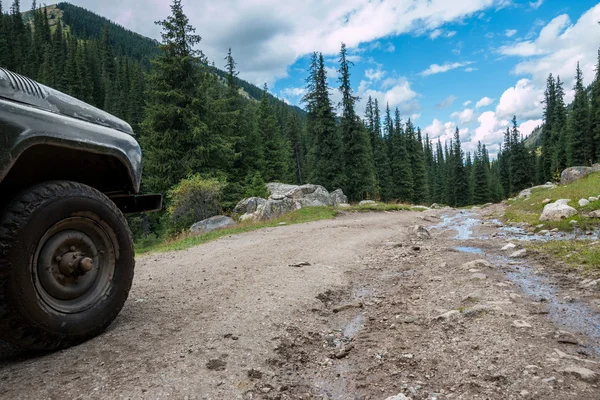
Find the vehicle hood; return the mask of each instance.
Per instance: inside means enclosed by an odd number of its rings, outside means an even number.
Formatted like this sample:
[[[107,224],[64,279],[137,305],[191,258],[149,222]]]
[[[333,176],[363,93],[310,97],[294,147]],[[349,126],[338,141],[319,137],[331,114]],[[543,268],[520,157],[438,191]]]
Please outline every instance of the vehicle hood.
[[[133,135],[133,131],[130,125],[124,121],[112,115],[75,98],[36,82],[26,77],[11,72],[0,67],[0,97],[33,106],[95,124],[115,129],[128,134]]]

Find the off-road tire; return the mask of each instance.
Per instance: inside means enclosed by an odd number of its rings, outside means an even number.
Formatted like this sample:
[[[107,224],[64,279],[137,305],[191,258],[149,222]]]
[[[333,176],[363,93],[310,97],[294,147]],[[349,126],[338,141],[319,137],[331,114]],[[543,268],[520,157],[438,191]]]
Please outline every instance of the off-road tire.
[[[14,198],[0,213],[0,338],[17,346],[32,350],[55,350],[78,344],[99,334],[111,324],[122,308],[128,296],[134,275],[134,254],[132,237],[126,221],[121,212],[110,199],[100,192],[83,184],[67,181],[51,181],[31,187]],[[96,229],[106,232],[106,242],[114,246],[111,258],[111,273],[104,279],[102,295],[91,299],[86,309],[74,312],[63,312],[54,308],[45,301],[36,280],[40,274],[36,266],[41,240],[53,229],[59,229],[63,220],[83,219]]]

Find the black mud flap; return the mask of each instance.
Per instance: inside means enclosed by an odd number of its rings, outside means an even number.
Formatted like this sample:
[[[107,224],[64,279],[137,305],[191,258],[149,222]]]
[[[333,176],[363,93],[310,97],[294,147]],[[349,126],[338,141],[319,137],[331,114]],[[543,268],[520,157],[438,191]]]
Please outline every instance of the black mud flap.
[[[160,211],[162,208],[162,195],[158,194],[151,194],[149,195],[135,195],[112,197],[110,198],[124,214]]]

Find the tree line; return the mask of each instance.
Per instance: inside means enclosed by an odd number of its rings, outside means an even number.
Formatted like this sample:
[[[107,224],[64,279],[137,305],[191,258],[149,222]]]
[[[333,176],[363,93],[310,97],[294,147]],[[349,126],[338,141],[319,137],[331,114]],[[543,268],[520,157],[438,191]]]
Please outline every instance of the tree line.
[[[312,53],[303,100],[304,112],[274,99],[265,85],[261,90],[240,80],[231,48],[222,63],[223,70],[217,69],[198,48],[201,39],[190,24],[179,0],[172,1],[171,15],[161,22],[162,38],[153,57],[146,61],[131,49],[140,38],[123,39],[119,30],[89,17],[78,7],[76,19],[65,6],[63,18],[70,18],[70,25],[48,15],[48,8],[33,7],[26,22],[20,10],[19,1],[15,0],[9,12],[4,13],[0,1],[0,65],[54,87],[127,120],[138,133],[144,153],[144,191],[166,193],[184,178],[197,173],[227,182],[223,206],[230,208],[243,197],[265,194],[264,183],[271,181],[321,184],[330,190],[342,188],[352,201],[370,199],[428,204],[433,203],[463,206],[501,200],[533,184],[552,179],[563,166],[597,161],[600,149],[594,145],[599,129],[600,90],[595,83],[591,91],[584,89],[578,67],[575,102],[565,107],[562,83],[550,77],[546,93],[545,118],[541,149],[526,148],[514,117],[496,159],[492,160],[485,145],[480,143],[473,153],[463,151],[458,127],[450,141],[431,140],[409,119],[403,120],[399,111],[368,97],[364,114],[356,110],[358,99],[352,90],[351,79],[352,64],[344,44],[340,47],[337,75],[341,104],[333,104],[323,54]],[[77,21],[91,21],[89,33]]]

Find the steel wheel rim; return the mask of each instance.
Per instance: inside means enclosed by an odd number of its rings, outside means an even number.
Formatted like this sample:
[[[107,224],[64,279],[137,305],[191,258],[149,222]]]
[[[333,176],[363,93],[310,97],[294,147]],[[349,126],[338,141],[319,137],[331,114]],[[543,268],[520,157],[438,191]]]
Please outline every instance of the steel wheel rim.
[[[115,246],[111,235],[104,226],[92,219],[80,216],[65,219],[55,224],[44,234],[39,243],[34,256],[32,272],[36,289],[41,299],[48,307],[65,314],[71,314],[84,311],[92,307],[109,292],[115,268]]]

